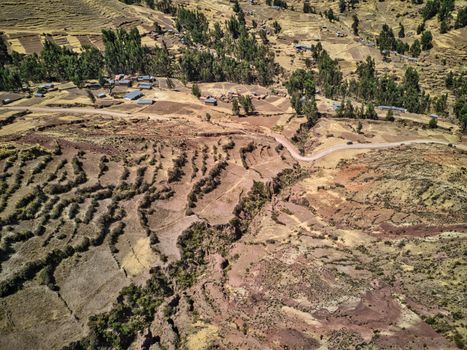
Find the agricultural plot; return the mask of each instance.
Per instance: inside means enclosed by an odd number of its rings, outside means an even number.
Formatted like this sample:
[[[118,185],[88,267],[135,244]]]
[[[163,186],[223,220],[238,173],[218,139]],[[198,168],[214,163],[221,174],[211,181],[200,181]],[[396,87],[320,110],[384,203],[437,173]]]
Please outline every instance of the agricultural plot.
[[[0,167],[0,349],[141,349],[145,350],[180,349],[464,349],[467,343],[465,304],[466,281],[467,143],[451,109],[463,79],[452,77],[450,91],[445,78],[449,70],[460,72],[464,67],[467,43],[466,27],[440,34],[437,15],[424,23],[434,34],[433,47],[414,60],[392,54],[387,58],[373,44],[385,23],[397,34],[400,22],[406,27],[405,43],[413,43],[423,5],[394,0],[361,2],[341,14],[338,1],[310,2],[313,13],[303,13],[303,0],[288,0],[287,11],[266,5],[265,1],[240,1],[242,11],[229,0],[173,0],[173,5],[199,11],[206,16],[208,31],[197,32],[205,20],[198,13],[180,10],[173,16],[149,8],[150,1],[131,5],[118,0],[4,1],[0,6],[0,30],[9,50],[22,54],[40,53],[45,39],[78,52],[85,46],[94,46],[103,51],[102,29],[136,28],[142,36],[129,40],[120,32],[113,54],[108,46],[104,64],[91,68],[101,55],[56,54],[67,65],[55,67],[57,76],[29,75],[25,67],[8,63],[1,78],[5,87],[17,92],[0,92]],[[448,106],[436,106],[436,117],[424,99],[425,93],[437,96],[449,92]],[[384,100],[424,114],[396,111],[393,115],[377,107]],[[154,84],[140,88],[144,101],[125,99],[126,94],[139,89],[140,79]],[[359,36],[353,34],[353,14],[359,16]],[[134,82],[114,85],[121,72]],[[40,95],[41,87],[49,77],[55,85]],[[452,17],[466,3],[457,0]],[[330,56],[316,48],[303,47],[320,44]],[[373,58],[366,66],[358,65],[369,56]],[[44,72],[52,65],[42,58]],[[339,17],[330,21],[329,8]],[[394,75],[393,80],[381,79],[385,74]],[[168,50],[147,50],[165,45]],[[254,85],[219,80],[268,84]],[[14,80],[18,70],[23,81]],[[336,107],[343,100],[344,112]]]
[[[265,138],[254,140],[234,136],[206,137],[190,140],[171,132],[170,138],[158,136],[167,129],[187,128],[180,121],[170,122],[171,126],[153,122],[151,132],[142,137],[136,124],[122,120],[118,122],[108,117],[70,117],[63,115],[22,114],[6,114],[1,136],[5,141],[13,135],[20,136],[13,142],[3,143],[0,152],[1,182],[0,218],[1,228],[1,258],[2,334],[1,347],[7,348],[27,344],[38,349],[57,348],[85,336],[88,319],[111,308],[120,290],[132,283],[141,286],[150,276],[150,272],[156,265],[162,268],[180,259],[179,235],[197,221],[206,219],[214,225],[224,225],[234,218],[236,205],[252,186],[251,178],[263,181],[274,177],[276,169],[287,168],[292,161]],[[37,322],[40,329],[47,337],[38,337]],[[24,304],[23,313],[16,307],[19,302]],[[42,311],[47,304],[51,309],[50,314]]]

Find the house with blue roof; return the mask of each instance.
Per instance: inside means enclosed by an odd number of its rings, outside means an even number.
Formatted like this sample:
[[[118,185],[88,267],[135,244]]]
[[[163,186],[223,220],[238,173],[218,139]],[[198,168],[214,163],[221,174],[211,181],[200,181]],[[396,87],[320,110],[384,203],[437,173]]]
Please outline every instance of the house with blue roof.
[[[124,99],[128,101],[130,101],[138,99],[144,95],[140,90],[136,90],[134,91],[133,91],[124,96]]]

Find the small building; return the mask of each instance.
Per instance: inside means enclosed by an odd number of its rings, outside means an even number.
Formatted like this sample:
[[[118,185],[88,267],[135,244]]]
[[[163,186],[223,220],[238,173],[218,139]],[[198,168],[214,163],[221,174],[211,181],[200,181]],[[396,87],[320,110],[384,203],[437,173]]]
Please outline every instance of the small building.
[[[140,90],[137,90],[133,91],[124,96],[124,99],[128,101],[134,100],[138,99],[143,96],[143,94]]]
[[[140,83],[138,86],[139,89],[151,89],[153,88],[153,84],[151,83]]]
[[[154,77],[147,75],[141,75],[143,76],[138,76],[137,79],[138,82],[144,82],[144,81],[148,82],[152,82],[154,79]]]
[[[24,97],[22,95],[18,94],[11,93],[13,94],[8,94],[3,96],[3,99],[0,100],[0,104],[6,105],[7,104],[12,103],[16,101],[20,100]]]
[[[52,83],[46,83],[39,86],[39,88],[43,90],[49,90],[54,88],[54,84]]]
[[[130,87],[132,85],[132,81],[128,79],[124,79],[120,80],[116,80],[115,83],[115,84],[121,86],[125,86]]]
[[[141,98],[136,101],[138,105],[151,105],[155,102],[154,101],[153,99],[145,99]]]
[[[85,88],[93,90],[97,90],[97,89],[101,88],[100,84],[96,83],[89,83],[85,85]],[[60,87],[59,88],[60,90]]]
[[[341,109],[342,108],[342,104],[338,102],[333,102],[332,105],[334,111],[337,111]]]
[[[106,97],[106,94],[103,92],[101,92],[97,94],[98,99],[99,98],[103,98]]]
[[[407,112],[407,110],[405,108],[393,106],[386,106],[383,105],[376,107],[381,110],[390,110],[403,113]]]
[[[205,101],[204,101],[206,105],[218,106],[217,105],[217,99],[211,96],[210,96],[208,97],[207,97]]]
[[[312,51],[312,47],[310,46],[309,46],[302,44],[296,44],[294,47],[297,52],[308,51]]]

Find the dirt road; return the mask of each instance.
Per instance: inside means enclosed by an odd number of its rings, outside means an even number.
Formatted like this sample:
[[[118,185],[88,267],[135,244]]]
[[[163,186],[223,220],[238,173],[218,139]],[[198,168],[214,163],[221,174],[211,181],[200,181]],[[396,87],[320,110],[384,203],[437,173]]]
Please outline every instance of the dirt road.
[[[87,108],[70,108],[48,107],[40,107],[18,106],[3,106],[0,108],[4,109],[21,111],[42,112],[70,113],[71,114],[96,114],[113,116],[122,117],[129,117],[130,115],[125,113],[108,111],[103,110],[99,109]]]
[[[396,147],[403,145],[428,144],[437,144],[448,145],[450,142],[426,139],[412,140],[388,143],[358,144],[347,144],[335,145],[314,154],[307,156],[302,156],[291,142],[285,137],[283,135],[272,133],[268,130],[266,134],[274,138],[277,142],[282,144],[289,151],[293,158],[299,161],[312,162],[322,158],[332,153],[343,150],[360,149],[382,149]],[[126,118],[133,116],[150,116],[151,119],[155,119],[166,120],[167,118],[163,116],[144,113],[129,113],[115,112],[106,110],[89,108],[70,108],[48,107],[7,106],[0,107],[3,109],[22,111],[28,110],[32,112],[49,112],[75,114],[95,114]],[[455,146],[464,150],[467,150],[467,146],[456,144]]]
[[[311,155],[305,156],[300,155],[300,154],[294,145],[285,137],[281,135],[275,134],[271,134],[272,138],[273,136],[277,142],[282,144],[289,151],[293,158],[299,161],[312,162],[320,159],[332,153],[343,150],[360,149],[382,149],[396,147],[404,145],[429,144],[437,144],[448,145],[449,142],[428,139],[410,140],[397,142],[387,143],[359,144],[347,144],[335,145],[328,148],[324,150]],[[455,146],[465,150],[465,147],[457,145]]]
[[[76,114],[91,114],[105,115],[115,117],[125,118],[138,117],[149,117],[149,115],[151,119],[166,120],[169,119],[164,116],[145,113],[133,112],[129,113],[125,113],[106,110],[101,109],[87,108],[74,108],[46,107],[41,107],[19,106],[1,106],[0,108],[10,110],[21,111],[42,112]]]

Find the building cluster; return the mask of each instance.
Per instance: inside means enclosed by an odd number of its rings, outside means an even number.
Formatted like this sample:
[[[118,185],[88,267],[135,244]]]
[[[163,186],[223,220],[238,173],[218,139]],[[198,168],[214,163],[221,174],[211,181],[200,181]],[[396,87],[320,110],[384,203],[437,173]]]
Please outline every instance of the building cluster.
[[[139,89],[152,89],[155,78],[152,76],[147,75],[135,76],[131,76],[123,74],[116,74],[113,78],[109,78],[105,79],[105,86],[120,86],[131,87],[135,84],[137,84]]]
[[[135,102],[139,105],[151,105],[155,102],[154,101],[153,99],[143,98],[144,95],[142,91],[140,90],[135,90],[130,92],[124,96],[124,99],[128,101],[137,101]]]
[[[222,102],[229,103],[231,103],[234,99],[238,99],[241,95],[241,94],[235,91],[229,91],[225,94],[222,94],[219,98]],[[256,92],[252,92],[248,94],[247,94],[251,99],[262,100],[266,98],[268,94],[259,94]]]
[[[380,106],[376,107],[381,110],[387,110],[385,111],[392,110],[393,112],[406,113],[407,111],[407,109],[401,107],[391,106],[380,105]]]

